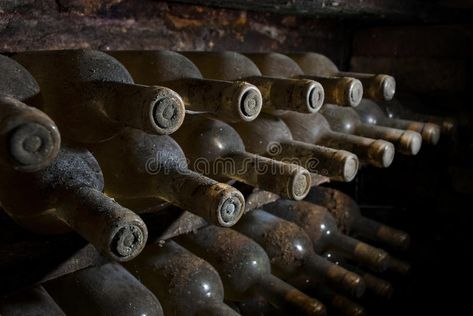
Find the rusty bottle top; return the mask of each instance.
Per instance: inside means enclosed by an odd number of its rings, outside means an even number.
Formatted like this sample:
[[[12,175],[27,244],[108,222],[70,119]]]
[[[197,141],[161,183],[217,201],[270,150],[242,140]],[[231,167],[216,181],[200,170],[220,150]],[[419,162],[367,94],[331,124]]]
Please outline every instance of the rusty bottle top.
[[[263,112],[257,119],[249,123],[236,123],[232,125],[244,141],[246,149],[250,152],[278,160],[294,163],[299,165],[314,173],[317,173],[337,181],[351,181],[357,173],[359,164],[357,156],[347,151],[334,149],[317,145],[305,143],[300,141],[293,140],[291,132],[287,126],[283,121],[275,116]]]
[[[37,285],[31,288],[25,289],[5,297],[0,298],[0,314],[7,316],[35,316],[39,315],[58,316],[67,316],[64,312],[51,297],[42,286]]]
[[[420,150],[422,143],[422,137],[418,132],[399,129],[363,123],[355,110],[350,108],[344,108],[329,104],[325,104],[320,112],[328,121],[332,129],[338,132],[348,133],[376,139],[383,139],[394,144],[396,151],[405,155],[416,155]]]
[[[167,241],[164,245],[148,245],[137,259],[129,262],[124,266],[153,293],[162,303],[164,314],[180,316],[197,315],[234,316],[239,315],[223,302],[224,298],[223,285],[217,271],[207,262],[172,241]]]
[[[385,126],[399,129],[415,131],[422,135],[423,142],[433,145],[436,145],[439,141],[441,130],[440,126],[430,123],[425,123],[417,121],[401,119],[389,118],[381,108],[374,102],[365,98],[356,109],[357,112],[360,118],[363,123]]]
[[[66,232],[70,229],[74,230],[96,247],[97,249],[115,260],[124,261],[134,258],[143,248],[147,239],[147,228],[139,216],[114,201],[102,193],[103,187],[103,176],[98,164],[94,157],[87,151],[73,148],[63,145],[56,159],[46,168],[36,172],[28,173],[17,172],[2,168],[0,199],[5,210],[12,218],[26,228],[39,233],[53,234]]]
[[[49,164],[57,155],[60,145],[60,135],[56,124],[43,112],[24,103],[39,93],[39,87],[36,81],[26,69],[11,58],[0,55],[0,68],[2,75],[0,82],[0,163],[11,166],[14,170],[29,172],[40,170]]]
[[[324,55],[312,52],[306,53],[291,53],[289,55],[302,69],[306,74],[318,74],[328,76],[336,76],[351,77],[360,80],[364,88],[364,97],[376,100],[391,100],[395,94],[396,88],[396,82],[393,76],[382,74],[374,74],[350,72],[343,72],[339,71],[337,66],[328,58]]]
[[[387,269],[390,256],[383,250],[376,248],[344,234],[338,230],[336,221],[330,213],[324,208],[305,201],[292,201],[282,199],[264,206],[265,210],[277,216],[293,222],[303,228],[312,241],[314,248],[317,253],[322,253],[331,250],[342,255],[358,262],[363,265],[376,271],[384,271]]]
[[[353,234],[369,240],[377,242],[398,250],[404,250],[409,246],[410,236],[405,232],[393,228],[363,216],[357,203],[350,197],[341,191],[325,187],[313,187],[305,200],[312,203],[325,207],[333,216],[336,220],[338,226],[344,233],[352,235]]]
[[[243,80],[253,84],[260,90],[263,98],[263,111],[270,111],[276,109],[289,109],[306,113],[315,112],[319,110],[324,100],[324,91],[322,86],[317,82],[313,80],[303,79],[290,79],[280,75],[274,76],[269,76],[263,75],[255,64],[247,57],[241,54],[234,52],[226,51],[224,52],[183,52],[198,68],[205,78],[220,80]]]
[[[271,274],[270,260],[262,248],[254,241],[232,229],[208,226],[193,233],[179,236],[177,241],[191,251],[211,264],[218,272],[222,279],[225,291],[225,298],[234,301],[244,301],[256,295],[261,295],[276,307],[303,315],[325,315],[325,307],[318,301],[307,296],[298,290]]]
[[[84,315],[102,315],[135,316],[147,315],[154,316],[162,316],[163,312],[159,301],[151,292],[125,269],[117,263],[110,262],[99,266],[95,266],[74,272],[53,280],[46,282],[44,286],[48,292],[58,304],[63,309],[67,315],[75,316]]]
[[[229,125],[221,121],[209,118],[202,115],[187,115],[185,121],[180,130],[172,136],[181,146],[190,162],[191,169],[220,181],[226,181],[233,179],[277,194],[287,198],[299,200],[305,197],[311,186],[311,180],[310,173],[304,168],[297,165],[282,162],[247,152],[242,140],[236,131]]]
[[[252,84],[242,81],[231,81],[204,79],[198,68],[186,57],[178,53],[164,50],[162,51],[124,51],[106,52],[121,62],[131,74],[135,82],[140,84],[165,86],[174,90],[182,97],[187,110],[210,113],[215,117],[229,121],[250,121],[257,117],[261,110],[262,104],[262,97],[260,91]]]
[[[186,158],[181,148],[170,136],[149,134],[137,129],[127,128],[115,137],[105,142],[91,146],[92,151],[101,165],[106,181],[105,192],[115,198],[159,198],[202,217],[210,223],[222,226],[230,226],[236,223],[243,213],[245,201],[242,194],[236,189],[229,185],[219,182],[188,169]]]
[[[395,152],[394,144],[381,139],[375,139],[344,133],[336,132],[331,129],[326,119],[319,113],[315,113],[302,115],[292,111],[278,111],[273,114],[282,119],[289,128],[294,139],[300,141],[330,147],[335,149],[346,150],[357,155],[361,162],[369,164],[378,167],[385,168],[390,166],[394,158]]]
[[[81,143],[92,143],[106,140],[117,134],[123,127],[128,126],[144,130],[151,133],[162,134],[169,134],[175,131],[182,123],[185,112],[183,101],[177,93],[170,89],[163,87],[138,85],[134,83],[129,73],[116,59],[102,52],[91,50],[64,50],[58,51],[25,52],[16,54],[12,57],[26,68],[36,79],[41,89],[41,93],[32,100],[32,104],[44,111],[56,122],[65,138]]]
[[[364,291],[364,283],[361,277],[336,265],[321,257],[314,252],[314,247],[309,237],[303,230],[295,224],[275,216],[261,209],[256,209],[247,213],[242,220],[233,228],[251,238],[261,245],[270,258],[274,274],[284,279],[287,279],[301,273],[306,273],[326,284],[344,292],[347,292],[354,296],[360,297]]]
[[[456,133],[458,123],[452,118],[426,114],[415,112],[411,109],[403,104],[397,99],[393,99],[388,102],[386,101],[378,101],[377,104],[384,112],[389,118],[402,119],[413,120],[436,125],[441,127],[441,133],[447,135],[445,136],[454,137]]]
[[[308,80],[312,80],[322,85],[324,92],[324,101],[330,103],[345,106],[357,106],[363,95],[363,87],[360,81],[354,78],[344,77],[337,77],[329,75],[320,75],[317,73],[307,73],[293,60],[287,56],[279,53],[252,53],[246,55],[258,66],[262,74],[268,76],[272,76],[303,79]]]

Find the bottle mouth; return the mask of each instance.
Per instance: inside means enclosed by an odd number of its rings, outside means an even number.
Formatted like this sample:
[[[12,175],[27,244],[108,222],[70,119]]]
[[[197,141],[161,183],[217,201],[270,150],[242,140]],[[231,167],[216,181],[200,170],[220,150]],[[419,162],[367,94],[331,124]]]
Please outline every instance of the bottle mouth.
[[[440,137],[441,130],[439,126],[434,124],[426,123],[425,122],[424,128],[422,132],[422,136],[423,140],[424,141],[429,144],[434,145],[438,144]]]
[[[370,155],[374,161],[375,165],[382,168],[386,168],[390,166],[394,160],[395,154],[395,148],[393,144],[383,140],[378,139],[370,146],[373,148],[372,155]]]
[[[166,95],[157,96],[155,100],[151,102],[151,108],[152,126],[154,131],[160,134],[166,135],[175,132],[182,124],[184,119],[185,113],[185,109],[184,104],[180,96],[173,92]]]
[[[405,131],[402,135],[400,139],[400,144],[401,150],[400,150],[403,154],[410,155],[417,155],[421,148],[422,144],[422,137],[419,133],[411,131]]]
[[[291,179],[291,182],[289,186],[290,190],[288,195],[291,199],[296,200],[301,200],[305,198],[309,192],[311,187],[311,177],[310,173],[306,170],[302,168],[297,168],[300,169],[296,173]]]
[[[218,212],[218,216],[217,221],[220,226],[225,227],[230,227],[237,223],[243,214],[244,210],[244,197],[239,191],[235,190],[229,193],[223,200],[219,206]]]
[[[315,81],[313,81],[311,85],[308,87],[307,98],[308,110],[311,114],[312,113],[318,112],[321,108],[324,102],[325,97],[325,93],[323,88],[321,84]]]
[[[27,122],[21,124],[13,129],[10,133],[8,142],[9,152],[11,159],[15,164],[15,169],[22,171],[31,172],[39,170],[45,167],[57,154],[59,150],[60,136],[57,129],[54,124],[51,129],[37,122]]]
[[[396,90],[396,82],[394,77],[387,75],[378,75],[380,81],[381,93],[382,96],[384,101],[388,101],[392,100],[395,94]]]
[[[342,181],[348,182],[352,181],[355,177],[358,171],[359,167],[359,161],[356,155],[352,154],[348,152],[344,152],[340,153],[341,152],[337,153],[343,155],[342,164]]]
[[[238,110],[241,120],[248,122],[254,120],[258,116],[261,111],[263,102],[261,93],[257,87],[248,84],[245,84],[239,94],[238,101]]]
[[[134,258],[142,251],[145,246],[147,238],[148,233],[146,227],[144,223],[133,223],[124,225],[118,228],[112,239],[110,243],[109,249],[115,260],[120,261],[126,261],[130,260]]]
[[[363,86],[360,80],[353,78],[346,78],[349,79],[346,86],[345,95],[346,102],[348,106],[354,107],[358,106],[362,99],[363,95]]]

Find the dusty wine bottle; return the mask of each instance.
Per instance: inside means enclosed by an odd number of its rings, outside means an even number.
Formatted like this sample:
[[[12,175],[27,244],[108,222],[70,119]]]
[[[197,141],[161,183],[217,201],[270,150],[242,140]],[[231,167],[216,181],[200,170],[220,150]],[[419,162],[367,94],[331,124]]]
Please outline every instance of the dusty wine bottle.
[[[356,109],[357,112],[362,122],[364,123],[390,127],[399,129],[415,131],[422,135],[423,142],[433,145],[436,145],[439,141],[441,130],[440,126],[430,123],[401,119],[389,118],[376,103],[365,98]]]
[[[256,241],[264,249],[271,261],[273,273],[281,278],[286,280],[299,274],[308,274],[320,282],[357,297],[359,297],[363,294],[365,285],[361,277],[336,265],[321,257],[314,252],[314,247],[309,237],[302,228],[293,223],[280,218],[260,209],[256,209],[247,213],[238,224],[233,228]]]
[[[281,119],[266,113],[262,113],[257,119],[249,123],[243,122],[232,124],[243,140],[248,151],[278,160],[295,163],[305,168],[311,172],[321,174],[337,181],[351,181],[357,173],[359,164],[357,156],[349,152],[343,150],[339,150],[293,140],[290,130]]]
[[[25,52],[16,54],[12,57],[26,68],[36,78],[42,91],[34,101],[34,105],[46,112],[57,124],[65,137],[76,142],[85,143],[92,143],[106,140],[114,136],[125,126],[129,126],[158,134],[169,134],[175,131],[182,123],[185,111],[183,102],[179,95],[171,89],[155,86],[146,86],[134,84],[130,74],[116,59],[102,52],[91,50],[64,50],[56,51]]]
[[[26,69],[9,57],[0,55],[0,71],[2,75],[0,81],[0,163],[10,166],[19,171],[32,172],[37,171],[47,166],[57,155],[60,145],[60,136],[56,124],[43,112],[24,103],[39,93],[39,87],[36,81]]]
[[[363,216],[357,203],[350,197],[341,191],[325,187],[313,187],[305,200],[312,203],[325,207],[333,216],[337,220],[337,225],[344,234],[354,235],[389,246],[398,250],[404,250],[408,247],[410,240],[410,236],[405,232],[393,228]]]
[[[387,127],[379,126],[363,123],[355,110],[351,108],[346,108],[340,107],[330,104],[325,104],[320,112],[327,120],[334,131],[362,136],[377,139],[383,139],[394,144],[396,150],[400,153],[406,155],[416,155],[420,150],[422,143],[422,136],[417,132],[398,129]]]
[[[89,146],[101,165],[106,181],[105,192],[115,198],[144,198],[157,197],[202,217],[210,223],[222,226],[230,226],[236,223],[243,213],[245,201],[242,194],[236,189],[229,185],[218,182],[188,169],[186,158],[181,148],[170,136],[149,134],[138,129],[126,128],[118,135],[107,141]]]
[[[186,57],[176,52],[162,50],[164,51],[122,51],[108,52],[125,66],[132,76],[135,82],[140,84],[165,86],[174,90],[182,97],[187,110],[210,113],[217,118],[229,121],[250,121],[257,117],[261,110],[262,104],[262,97],[260,91],[253,85],[243,81],[236,82],[220,80],[203,79],[202,75],[196,66]]]
[[[457,128],[457,123],[454,118],[449,117],[445,117],[420,113],[415,112],[408,107],[404,105],[396,99],[393,99],[388,102],[384,101],[380,101],[377,103],[383,110],[386,115],[390,118],[413,120],[428,123],[434,124],[441,127],[441,133],[447,135],[451,137],[455,135]]]
[[[44,285],[45,288],[67,315],[78,316],[89,315],[140,316],[144,315],[155,316],[162,316],[163,312],[159,301],[151,292],[124,268],[117,263],[110,262],[99,266],[94,266],[77,271],[47,282]]]
[[[384,251],[369,245],[346,235],[340,232],[337,227],[336,221],[326,209],[306,201],[294,201],[279,199],[281,200],[262,206],[263,209],[272,214],[297,224],[308,234],[312,241],[314,248],[317,253],[322,253],[331,250],[344,256],[354,260],[367,267],[376,271],[384,271],[387,269],[390,256]]]
[[[222,52],[181,52],[187,57],[196,65],[205,78],[224,80],[244,80],[255,85],[261,92],[263,99],[263,111],[277,109],[290,109],[296,111],[307,113],[318,111],[324,102],[324,91],[322,86],[317,82],[313,80],[303,79],[287,79],[289,78],[263,76],[256,65],[248,58],[241,54],[234,52],[224,51]]]
[[[365,98],[368,98],[376,100],[391,100],[395,94],[396,88],[396,82],[393,76],[382,74],[370,74],[366,73],[344,72],[339,71],[338,68],[330,59],[323,55],[312,52],[306,53],[294,53],[288,54],[302,69],[307,74],[316,74],[332,76],[345,76],[359,79],[363,85]]]
[[[114,201],[102,193],[103,185],[103,176],[98,164],[94,157],[87,151],[73,148],[63,145],[56,159],[46,168],[33,173],[25,173],[12,171],[7,168],[2,168],[2,176],[0,180],[0,200],[5,211],[17,222],[26,228],[36,232],[50,234],[66,232],[70,229],[74,230],[91,243],[100,251],[112,258],[119,261],[125,261],[134,258],[143,248],[147,239],[147,228],[139,216]]]
[[[312,80],[320,83],[324,90],[325,95],[324,102],[345,106],[357,106],[361,100],[363,95],[363,87],[361,83],[358,79],[346,77],[338,77],[326,74],[305,73],[297,63],[287,56],[279,53],[252,53],[250,54],[244,54],[256,64],[263,75],[270,76],[281,76],[289,78],[294,78]]]
[[[39,285],[26,289],[22,290],[13,294],[0,298],[0,314],[3,316],[36,316],[40,315],[57,316],[67,316],[41,285]]]
[[[290,130],[292,135],[295,140],[342,150],[346,150],[357,155],[360,161],[377,167],[384,168],[389,167],[394,159],[395,149],[393,144],[381,139],[375,139],[344,133],[336,132],[331,129],[329,124],[325,118],[320,113],[302,114],[291,111],[275,111],[273,114],[283,120]]]
[[[276,307],[298,313],[300,315],[325,315],[325,307],[318,301],[307,296],[298,290],[271,274],[270,261],[263,249],[255,242],[241,234],[231,229],[212,226],[208,226],[193,233],[179,236],[177,241],[191,251],[210,263],[218,271],[223,282],[226,299],[234,301],[242,301],[256,295],[260,295],[264,297]]]
[[[294,164],[286,163],[247,152],[243,142],[239,135],[230,125],[218,120],[207,118],[202,115],[187,115],[185,121],[180,130],[173,134],[172,138],[176,140],[183,150],[190,163],[192,169],[219,181],[225,182],[233,179],[274,193],[287,198],[299,200],[303,199],[309,190],[311,185],[310,173],[306,169]]]
[[[163,310],[166,315],[185,316],[205,316],[233,316],[240,315],[223,302],[224,295],[222,282],[216,270],[208,263],[172,241],[166,241],[164,245],[148,245],[137,259],[129,262],[125,266],[128,270],[152,292],[153,292],[162,304]]]

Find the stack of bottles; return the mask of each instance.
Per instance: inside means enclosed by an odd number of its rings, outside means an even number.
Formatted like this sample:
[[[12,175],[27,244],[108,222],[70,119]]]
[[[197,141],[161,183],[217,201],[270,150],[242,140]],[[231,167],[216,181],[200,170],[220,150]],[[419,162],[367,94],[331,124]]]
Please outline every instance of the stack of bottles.
[[[408,234],[363,216],[357,203],[341,191],[317,185],[320,181],[352,182],[360,168],[388,168],[399,155],[414,156],[425,146],[437,145],[441,134],[449,138],[456,125],[451,119],[410,113],[395,99],[395,79],[390,75],[342,72],[325,56],[314,53],[279,54],[273,53],[136,51],[101,52],[93,50],[66,50],[16,53],[8,57],[0,55],[0,136],[0,200],[3,210],[20,226],[35,233],[60,235],[74,230],[103,254],[103,262],[3,296],[0,301],[0,315],[286,315],[291,312],[300,315],[363,315],[365,311],[358,301],[363,295],[388,299],[393,291],[391,284],[382,278],[385,272],[408,274],[409,264],[387,253],[405,250],[410,242]],[[140,216],[142,211],[159,205],[173,206],[201,217],[208,225],[160,242],[148,241],[148,233],[154,230]],[[256,207],[245,201],[249,192],[267,191],[280,197]]]

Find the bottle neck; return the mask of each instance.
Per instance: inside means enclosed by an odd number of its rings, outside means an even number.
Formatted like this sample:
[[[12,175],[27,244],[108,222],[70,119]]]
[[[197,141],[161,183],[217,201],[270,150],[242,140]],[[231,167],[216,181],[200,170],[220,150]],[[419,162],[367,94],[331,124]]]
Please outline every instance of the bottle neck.
[[[363,96],[363,87],[360,81],[356,79],[346,77],[324,76],[303,75],[298,77],[300,78],[311,79],[321,84],[325,93],[325,102],[342,106],[356,107],[360,103]]]
[[[388,266],[389,255],[382,250],[371,246],[339,232],[331,232],[330,235],[326,235],[326,241],[328,244],[328,248],[333,249],[337,252],[341,253],[342,255],[358,262],[364,266],[377,271],[385,271]]]
[[[394,248],[400,250],[404,250],[409,246],[410,238],[408,234],[402,231],[395,229],[383,224],[360,215],[355,218],[352,227],[353,231],[359,235],[370,240],[377,241]]]
[[[25,104],[12,97],[4,96],[0,98],[0,131],[0,163],[11,166],[16,170],[30,172],[37,171],[47,166],[57,156],[60,146],[60,137],[58,129],[53,121],[45,114],[39,110]]]
[[[325,96],[324,90],[321,84],[313,80],[307,79],[289,79],[264,76],[252,76],[244,79],[259,88],[263,97],[263,107],[267,110],[275,109],[284,110],[290,110],[305,113],[313,113],[318,111],[323,104]]]
[[[355,134],[362,136],[377,139],[381,139],[385,140],[394,144],[396,150],[403,154],[408,155],[416,155],[419,151],[421,147],[422,143],[422,139],[421,135],[416,132],[397,129],[386,127],[360,123],[356,125],[355,130]]]
[[[277,152],[276,151],[272,157],[276,159],[297,164],[307,169],[308,171],[322,175],[338,181],[351,181],[355,176],[358,170],[358,160],[356,156],[348,152],[344,151],[297,141],[286,141],[282,143],[278,143]]]
[[[237,222],[244,212],[245,206],[244,196],[236,189],[229,185],[219,182],[183,167],[171,166],[167,168],[160,168],[157,174],[153,176],[155,181],[157,197],[161,198],[183,209],[191,212],[203,218],[210,223],[220,226],[227,227],[231,226]]]
[[[359,158],[361,162],[370,164],[377,167],[385,168],[391,165],[395,154],[395,149],[393,144],[379,139],[375,139],[349,134],[330,131],[322,136],[319,141],[318,144],[329,147],[342,150],[346,150],[355,154]]]
[[[149,133],[166,135],[172,133],[178,129],[184,120],[185,110],[184,104],[180,96],[172,90],[164,87],[139,85],[115,82],[94,82],[92,83],[83,83],[84,93],[90,94],[94,100],[94,105],[98,104],[100,106],[99,110],[103,110],[110,119],[120,122],[124,126],[134,127]]]
[[[396,82],[394,77],[388,75],[382,74],[373,74],[350,72],[338,72],[337,75],[340,76],[346,76],[355,78],[361,81],[364,88],[365,93],[365,97],[370,99],[382,101],[388,101],[392,99],[396,91]]]
[[[262,99],[260,91],[254,85],[241,81],[231,81],[191,78],[187,78],[164,82],[163,84],[179,93],[183,99],[187,110],[210,113],[215,117],[222,120],[231,122],[246,121],[251,121],[255,119],[261,111],[262,103]]]
[[[139,216],[115,202],[114,200],[106,196],[101,192],[92,188],[84,187],[73,190],[61,191],[61,200],[60,204],[56,209],[55,215],[92,244],[100,251],[115,260],[120,261],[126,261],[130,260],[139,254],[145,246],[148,234],[146,226]]]
[[[220,168],[216,168],[220,175],[224,175],[228,177],[253,186],[279,195],[285,198],[300,200],[306,196],[311,186],[311,178],[309,172],[305,169],[299,166],[275,160],[246,152],[235,152],[224,157],[230,159],[231,165],[225,164]]]
[[[295,288],[271,274],[267,274],[260,278],[256,284],[250,289],[254,294],[263,296],[266,299],[273,305],[283,310],[295,312],[299,315],[326,315],[325,307],[318,301],[306,295],[297,289]]]
[[[320,256],[315,254],[305,256],[304,267],[305,271],[324,283],[341,291],[346,292],[355,297],[360,297],[364,293],[365,287],[364,282],[360,276],[341,267],[335,264],[334,264]]]

